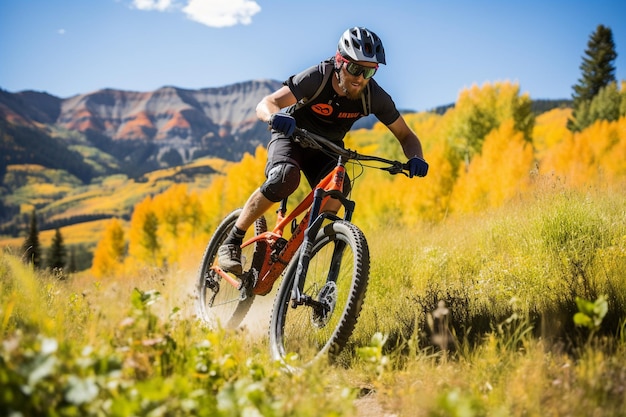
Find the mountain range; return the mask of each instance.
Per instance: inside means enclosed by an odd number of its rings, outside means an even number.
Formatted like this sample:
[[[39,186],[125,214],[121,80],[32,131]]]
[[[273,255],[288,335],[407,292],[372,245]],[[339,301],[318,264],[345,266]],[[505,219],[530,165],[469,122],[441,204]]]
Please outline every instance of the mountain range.
[[[207,157],[228,161],[239,161],[245,153],[252,153],[269,139],[268,126],[256,118],[256,106],[263,97],[281,87],[282,83],[274,80],[251,80],[222,87],[191,90],[168,86],[149,92],[104,89],[61,99],[45,92],[25,91],[14,93],[0,89],[0,229],[16,231],[21,222],[20,204],[33,204],[42,210],[47,223],[54,217],[45,207],[61,203],[73,193],[68,188],[96,186],[105,178],[121,174],[136,183],[145,183],[150,173],[176,166],[180,175],[194,175],[212,171],[211,167],[190,167],[189,163]],[[355,128],[371,128],[377,119],[369,116],[357,122]],[[47,190],[46,196],[34,184],[51,184],[56,191]],[[82,214],[73,217],[86,217]]]
[[[67,170],[86,183],[94,176],[112,174],[118,172],[135,178],[156,169],[182,165],[203,156],[211,156],[233,161],[239,160],[247,152],[252,153],[258,145],[266,143],[269,137],[267,125],[257,119],[255,109],[258,102],[266,95],[279,88],[282,83],[274,80],[254,80],[216,88],[191,90],[168,86],[149,92],[141,92],[104,89],[63,99],[43,92],[27,91],[13,93],[0,89],[0,127],[1,139],[0,179],[9,165],[30,163]],[[83,162],[85,147],[106,155],[96,165]],[[367,117],[357,126],[370,128],[375,121]]]
[[[223,87],[189,90],[173,87],[163,87],[151,92],[140,92],[105,89],[64,99],[40,92],[28,91],[12,93],[0,89],[0,132],[2,132],[0,174],[4,173],[7,165],[32,163],[74,171],[84,182],[88,182],[92,176],[120,171],[134,178],[155,169],[180,165],[203,156],[209,155],[229,160],[238,160],[246,152],[251,152],[268,138],[267,126],[258,120],[255,113],[255,107],[262,97],[281,87],[279,81],[256,80]],[[83,159],[77,146],[90,147],[109,156],[107,163],[95,168],[80,166]]]
[[[69,175],[69,183],[88,185],[105,177],[120,174],[134,181],[145,181],[145,175],[158,170],[184,166],[203,157],[212,157],[228,161],[239,161],[245,153],[253,153],[259,145],[264,145],[269,139],[268,127],[256,117],[256,104],[266,95],[281,87],[281,82],[273,80],[251,80],[222,87],[191,90],[168,86],[149,92],[144,92],[104,89],[67,98],[59,98],[44,92],[28,91],[13,93],[0,89],[0,205],[0,225],[20,212],[19,203],[30,201],[27,197],[6,199],[19,190],[37,196],[37,191],[25,186],[38,181],[34,170],[43,168],[55,175]],[[533,103],[537,110],[543,111],[566,101],[540,100]],[[353,128],[371,128],[377,120],[371,115],[358,121]],[[453,104],[430,110],[436,113],[445,113]],[[46,184],[56,184],[55,180],[47,175]],[[47,197],[50,202],[58,199],[53,192]],[[7,175],[9,166],[21,167]]]

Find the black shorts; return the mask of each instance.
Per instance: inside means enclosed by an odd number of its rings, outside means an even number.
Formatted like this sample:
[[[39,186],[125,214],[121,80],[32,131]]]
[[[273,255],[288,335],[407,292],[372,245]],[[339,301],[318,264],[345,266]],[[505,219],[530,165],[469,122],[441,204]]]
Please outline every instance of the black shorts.
[[[320,150],[309,148],[304,148],[289,138],[273,134],[268,146],[268,158],[265,170],[266,177],[273,166],[285,163],[291,163],[297,166],[305,176],[309,184],[312,188],[331,171],[337,164],[338,159],[336,155],[326,153]],[[350,180],[347,175],[344,181],[344,195],[348,193],[350,189]]]

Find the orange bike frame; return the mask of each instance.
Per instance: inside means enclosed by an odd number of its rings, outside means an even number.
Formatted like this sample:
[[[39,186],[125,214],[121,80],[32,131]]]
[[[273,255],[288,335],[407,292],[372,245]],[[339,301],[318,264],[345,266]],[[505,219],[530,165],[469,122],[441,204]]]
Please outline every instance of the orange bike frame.
[[[323,207],[323,201],[315,210],[314,199],[316,191],[335,192],[342,193],[346,170],[340,158],[337,165],[327,176],[323,178],[311,192],[301,201],[299,205],[286,216],[286,212],[279,210],[275,227],[271,231],[267,231],[252,238],[243,243],[242,248],[261,240],[266,240],[268,244],[263,264],[259,273],[259,277],[253,293],[259,295],[265,295],[270,291],[274,283],[284,270],[300,247],[304,239],[305,231],[309,226],[312,217],[316,218]],[[275,243],[282,237],[285,227],[290,224],[308,208],[308,211],[296,228],[291,237],[278,256],[277,261],[273,261],[270,256]],[[324,202],[330,197],[326,196]],[[228,274],[219,274],[223,276]]]

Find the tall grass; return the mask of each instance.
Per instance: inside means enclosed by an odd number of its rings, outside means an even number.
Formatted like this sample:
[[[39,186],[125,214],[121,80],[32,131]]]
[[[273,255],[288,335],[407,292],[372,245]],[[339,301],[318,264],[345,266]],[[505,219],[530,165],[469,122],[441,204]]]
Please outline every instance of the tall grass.
[[[488,213],[448,219],[442,224],[401,229],[391,226],[366,230],[372,258],[370,284],[363,311],[349,346],[338,365],[323,364],[298,374],[286,373],[268,357],[266,331],[254,332],[251,326],[235,331],[205,328],[196,318],[193,306],[195,258],[188,265],[163,271],[147,269],[136,275],[97,280],[83,274],[63,279],[27,268],[14,254],[0,254],[0,414],[33,415],[361,416],[386,415],[412,416],[625,416],[626,370],[626,194],[622,192],[552,190]],[[268,310],[253,307],[247,323],[266,323]],[[574,314],[592,315],[588,326],[575,326]],[[270,299],[258,299],[256,304],[268,304]]]
[[[515,313],[529,318],[537,336],[572,344],[577,331],[571,318],[577,311],[575,297],[594,300],[604,293],[611,307],[602,327],[604,333],[615,334],[626,314],[626,200],[624,193],[580,193],[562,190],[556,193],[541,193],[531,200],[516,203],[501,209],[456,219],[449,219],[444,225],[419,227],[403,230],[367,231],[372,252],[371,284],[364,313],[362,343],[374,329],[390,334],[392,340],[427,333],[427,314],[435,310],[440,300],[444,301],[451,312],[451,324],[458,337],[477,342],[498,323]]]
[[[144,276],[118,277],[109,281],[97,281],[87,277],[74,277],[64,281],[43,273],[35,273],[12,255],[3,254],[0,258],[0,321],[2,333],[0,364],[0,415],[23,415],[172,416],[176,415],[219,416],[354,415],[353,399],[357,392],[344,386],[328,396],[329,381],[322,378],[321,369],[295,376],[285,373],[269,359],[267,346],[262,337],[242,331],[208,330],[194,317],[190,292],[194,286],[193,277],[184,272],[145,271]]]
[[[357,354],[374,331],[386,336],[385,348],[377,356],[376,378],[372,378],[372,367],[365,367],[364,376],[380,390],[388,408],[403,411],[402,415],[429,416],[531,415],[626,416],[626,193],[592,190],[582,193],[561,189],[538,193],[530,200],[520,201],[501,209],[469,217],[450,219],[443,225],[418,227],[408,230],[369,231],[372,260],[371,282],[362,318],[353,341]],[[597,329],[576,326],[573,317],[578,311],[577,299],[594,301],[606,297],[608,309]],[[447,331],[438,335],[434,317],[440,302],[445,302]],[[381,362],[387,363],[381,373]]]

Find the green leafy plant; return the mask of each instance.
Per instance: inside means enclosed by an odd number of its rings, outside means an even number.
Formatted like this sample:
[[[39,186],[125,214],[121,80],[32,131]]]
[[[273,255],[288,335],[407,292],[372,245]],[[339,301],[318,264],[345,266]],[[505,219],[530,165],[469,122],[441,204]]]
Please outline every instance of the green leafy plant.
[[[593,333],[599,330],[603,320],[608,311],[608,304],[606,296],[602,295],[594,301],[590,301],[576,296],[576,304],[579,311],[573,317],[574,322],[577,326],[586,327]]]
[[[367,363],[370,368],[374,370],[380,379],[389,365],[389,358],[382,351],[387,340],[387,336],[377,331],[372,337],[369,345],[363,347],[357,348],[357,353],[358,357]]]

